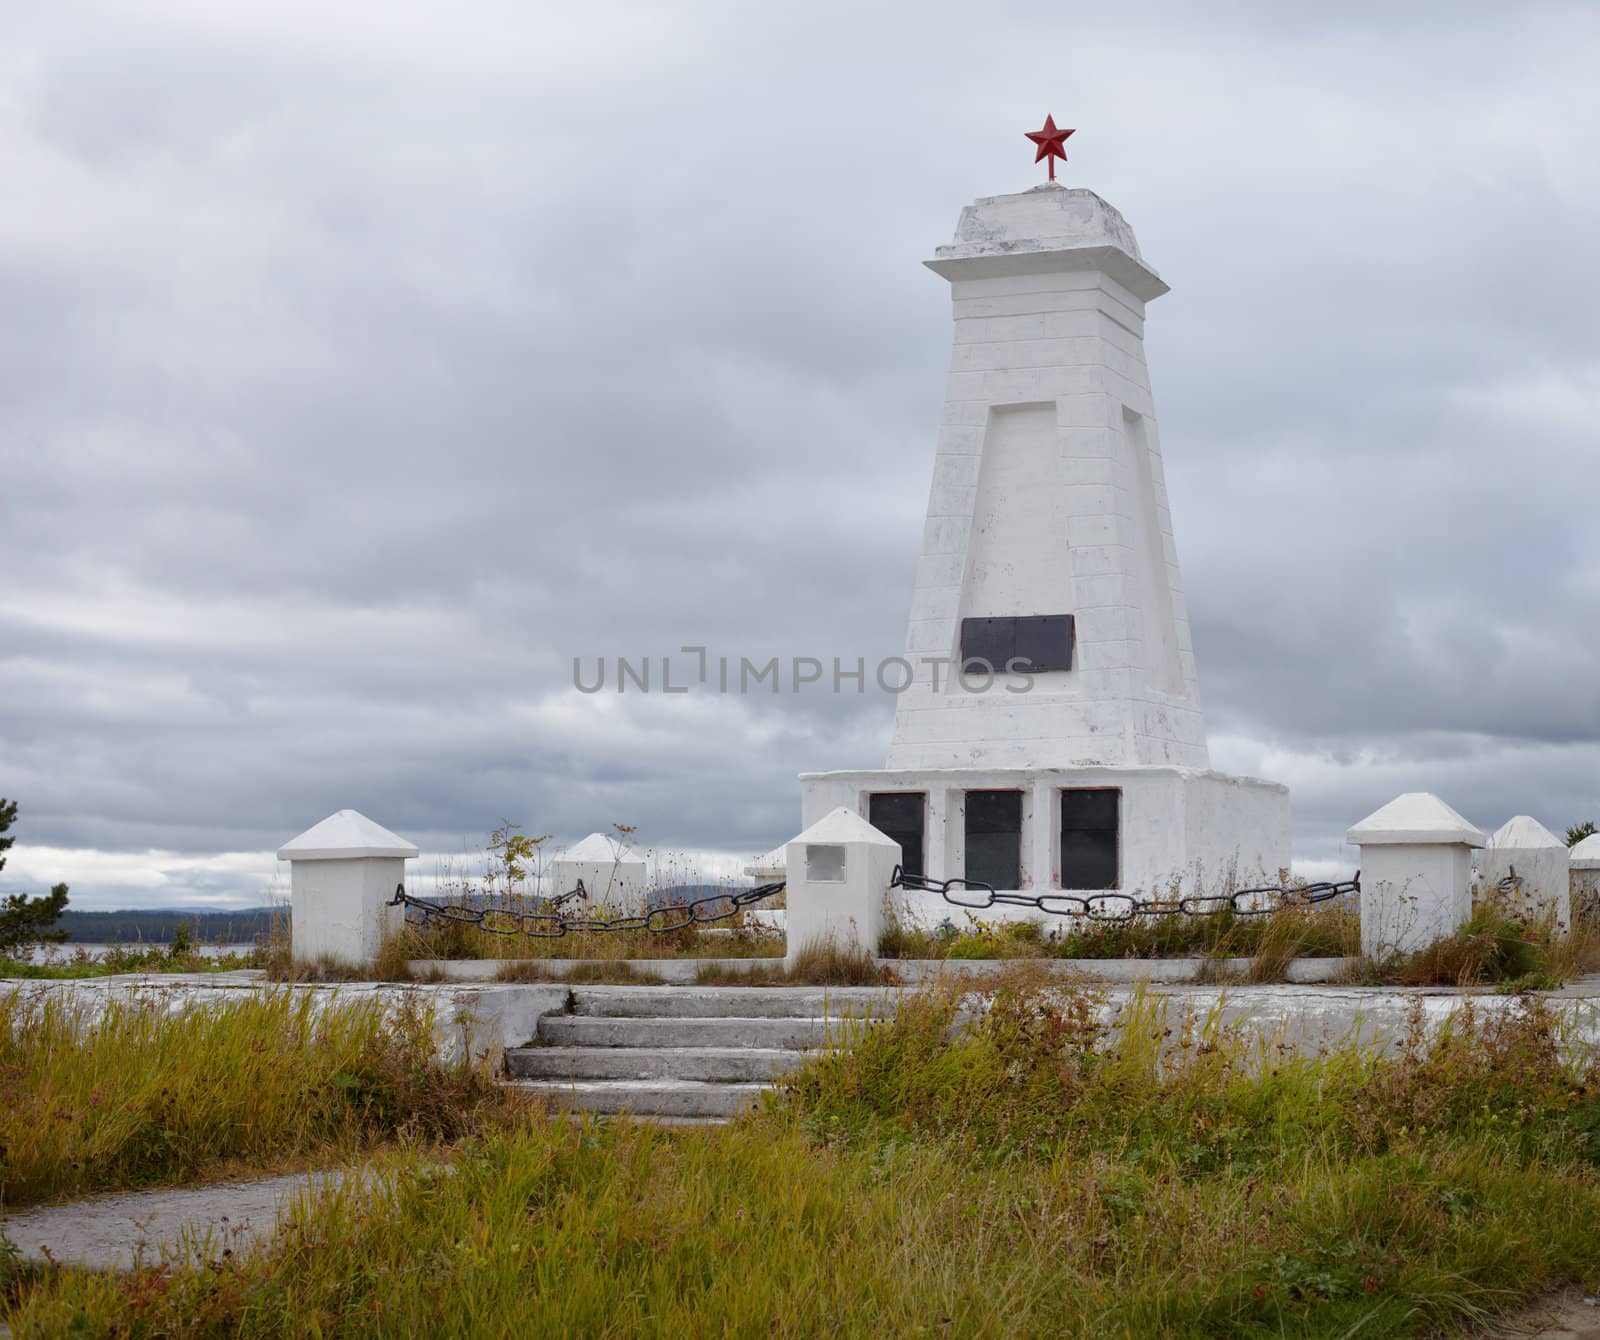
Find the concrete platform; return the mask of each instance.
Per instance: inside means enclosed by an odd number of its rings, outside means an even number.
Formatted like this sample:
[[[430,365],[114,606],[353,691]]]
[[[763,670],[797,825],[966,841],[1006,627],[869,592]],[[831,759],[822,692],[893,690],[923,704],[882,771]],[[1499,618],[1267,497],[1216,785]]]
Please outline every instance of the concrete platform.
[[[506,1086],[546,1098],[555,1105],[571,1111],[618,1115],[625,1114],[650,1118],[730,1118],[749,1106],[769,1085],[758,1083],[709,1083],[686,1080],[655,1079],[594,1081],[526,1080],[508,1081]]]
[[[837,1018],[689,1017],[663,1017],[555,1015],[540,1019],[536,1038],[542,1043],[553,1046],[648,1048],[679,1048],[732,1047],[802,1050],[832,1045],[847,1037],[849,1028],[864,1026],[868,1021],[845,1021]]]
[[[738,1047],[717,1046],[695,1047],[538,1046],[508,1050],[506,1057],[506,1075],[518,1079],[565,1080],[639,1080],[667,1078],[708,1082],[765,1082],[798,1069],[803,1063],[803,1052],[790,1048]]]
[[[894,1013],[901,994],[898,988],[870,987],[745,987],[699,987],[690,992],[674,986],[574,987],[568,1008],[571,1014],[642,1018],[727,1018],[834,1018]]]

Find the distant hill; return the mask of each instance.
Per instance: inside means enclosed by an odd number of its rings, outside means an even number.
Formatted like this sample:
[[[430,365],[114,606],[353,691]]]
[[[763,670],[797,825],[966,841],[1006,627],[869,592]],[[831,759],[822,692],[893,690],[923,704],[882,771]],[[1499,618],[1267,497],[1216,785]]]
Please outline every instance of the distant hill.
[[[170,943],[180,923],[186,927],[191,938],[198,943],[248,944],[269,933],[275,917],[287,927],[287,911],[269,908],[198,912],[166,909],[160,910],[85,911],[68,908],[57,921],[55,928],[69,931],[69,942],[111,944]]]

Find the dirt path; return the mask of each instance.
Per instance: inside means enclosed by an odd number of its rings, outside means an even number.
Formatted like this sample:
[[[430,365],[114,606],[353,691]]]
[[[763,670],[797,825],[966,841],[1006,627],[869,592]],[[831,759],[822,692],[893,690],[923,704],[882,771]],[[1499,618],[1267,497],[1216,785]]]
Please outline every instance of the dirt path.
[[[1568,1288],[1548,1295],[1482,1334],[1489,1340],[1600,1340],[1600,1306],[1593,1301],[1594,1297],[1576,1288]]]

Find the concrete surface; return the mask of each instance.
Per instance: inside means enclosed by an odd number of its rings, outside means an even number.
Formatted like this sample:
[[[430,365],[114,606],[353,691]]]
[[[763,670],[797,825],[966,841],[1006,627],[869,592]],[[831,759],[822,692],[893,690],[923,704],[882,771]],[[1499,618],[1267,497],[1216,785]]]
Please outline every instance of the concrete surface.
[[[716,1018],[694,1017],[674,1018],[624,1017],[570,1016],[548,1016],[539,1021],[538,1038],[550,1046],[695,1048],[702,1047],[747,1047],[787,1049],[806,1049],[827,1045],[844,1035],[844,1027],[839,1019],[738,1017]]]
[[[896,987],[701,987],[689,992],[675,987],[637,986],[574,987],[568,1007],[572,1014],[643,1018],[833,1018],[870,1013],[883,1014],[894,1011],[901,993]]]
[[[746,1108],[769,1084],[736,1082],[710,1083],[688,1080],[651,1079],[647,1080],[509,1080],[508,1086],[545,1097],[568,1110],[604,1114],[629,1114],[652,1120],[660,1118],[730,1118]]]
[[[506,1057],[506,1074],[517,1079],[604,1080],[674,1079],[707,1082],[765,1082],[798,1069],[803,1064],[803,1053],[792,1049],[755,1047],[636,1047],[538,1046],[509,1050]]]
[[[150,1263],[166,1257],[192,1262],[216,1258],[225,1250],[237,1251],[270,1235],[282,1210],[307,1191],[341,1183],[348,1174],[344,1170],[97,1197],[69,1203],[36,1207],[5,1215],[3,1229],[29,1261],[66,1263],[97,1270],[130,1270],[139,1262]]]

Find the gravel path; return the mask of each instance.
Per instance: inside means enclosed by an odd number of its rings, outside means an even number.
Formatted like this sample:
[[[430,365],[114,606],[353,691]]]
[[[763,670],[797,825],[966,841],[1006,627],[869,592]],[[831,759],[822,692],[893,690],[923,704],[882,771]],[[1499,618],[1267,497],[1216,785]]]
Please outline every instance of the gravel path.
[[[174,1189],[110,1195],[65,1204],[41,1206],[5,1215],[0,1226],[28,1259],[77,1265],[92,1269],[131,1270],[137,1258],[153,1262],[164,1252],[192,1260],[218,1255],[271,1235],[280,1210],[307,1189],[342,1180],[346,1172],[338,1170]]]

